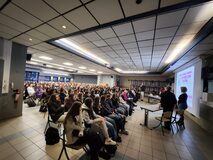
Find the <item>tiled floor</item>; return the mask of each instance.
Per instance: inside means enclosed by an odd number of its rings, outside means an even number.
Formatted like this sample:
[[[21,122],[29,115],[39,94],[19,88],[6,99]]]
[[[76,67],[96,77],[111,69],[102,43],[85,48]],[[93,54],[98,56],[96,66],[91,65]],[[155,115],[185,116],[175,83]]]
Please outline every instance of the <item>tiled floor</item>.
[[[213,135],[209,134],[203,130],[197,125],[189,119],[186,119],[186,129],[179,132],[173,135],[169,132],[166,132],[164,137],[159,129],[153,130],[149,130],[149,129],[139,125],[143,121],[144,113],[138,106],[135,112],[128,120],[126,127],[129,132],[129,136],[122,135],[122,143],[119,143],[118,149],[115,156],[111,159],[118,160],[189,160],[200,160],[213,159],[213,154],[212,150],[213,146]],[[57,159],[62,146],[61,143],[51,146],[46,146],[43,132],[47,120],[43,118],[43,114],[38,112],[39,107],[30,108],[24,107],[23,116],[0,122],[0,160],[48,160]],[[86,159],[83,150],[78,150],[78,151],[69,149],[69,154],[72,160],[79,159]],[[149,126],[155,126],[157,123],[154,117],[161,114],[161,112],[157,112],[153,114],[150,114],[149,121]],[[61,160],[66,160],[65,156],[63,155]],[[138,105],[145,105],[144,102]]]

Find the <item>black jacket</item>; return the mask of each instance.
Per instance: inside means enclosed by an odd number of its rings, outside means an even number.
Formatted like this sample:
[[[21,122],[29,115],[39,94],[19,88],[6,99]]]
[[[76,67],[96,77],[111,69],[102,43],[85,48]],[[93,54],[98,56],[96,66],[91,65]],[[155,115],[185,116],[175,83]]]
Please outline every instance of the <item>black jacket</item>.
[[[48,111],[50,115],[52,120],[55,122],[59,119],[62,114],[63,116],[64,110],[64,108],[59,105],[61,104],[55,103],[48,103]]]
[[[173,111],[174,107],[177,102],[176,98],[174,94],[175,93],[169,92],[171,91],[167,91],[161,94],[161,107],[163,107],[163,112],[169,111]]]

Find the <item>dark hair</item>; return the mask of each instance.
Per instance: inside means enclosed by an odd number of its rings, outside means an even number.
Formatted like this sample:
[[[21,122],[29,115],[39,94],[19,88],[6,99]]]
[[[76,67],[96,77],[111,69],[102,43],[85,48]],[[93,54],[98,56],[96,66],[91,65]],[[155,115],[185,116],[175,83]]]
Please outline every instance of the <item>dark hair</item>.
[[[106,98],[110,98],[110,94],[108,94],[107,93]]]
[[[55,93],[51,95],[48,101],[48,104],[56,103],[60,103],[56,100],[56,96],[59,95]]]
[[[69,97],[66,101],[65,104],[65,110],[68,111],[71,107],[72,105],[75,101],[74,95],[75,94],[71,93],[70,92]]]
[[[100,101],[101,105],[103,105],[104,104],[106,99],[105,95],[102,95]]]
[[[76,118],[74,117],[80,114],[80,110],[82,103],[78,101],[77,101],[73,103],[67,114],[65,118],[64,123],[65,125],[67,122],[67,120],[70,116],[76,124],[77,121]]]
[[[97,96],[94,98],[93,108],[97,108],[97,110],[100,106],[100,98],[101,97]]]
[[[81,91],[80,94],[79,92],[77,96],[78,100],[79,101],[82,103],[83,103],[83,93]]]
[[[89,115],[91,119],[94,119],[93,110],[93,106],[92,105],[93,101],[92,98],[88,97],[87,97],[84,102],[84,103],[89,109]]]

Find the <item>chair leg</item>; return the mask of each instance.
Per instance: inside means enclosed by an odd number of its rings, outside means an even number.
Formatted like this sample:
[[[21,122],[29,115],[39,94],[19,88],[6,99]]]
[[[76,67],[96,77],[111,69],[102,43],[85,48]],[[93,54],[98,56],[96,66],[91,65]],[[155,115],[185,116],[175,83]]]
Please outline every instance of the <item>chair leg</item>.
[[[65,154],[67,158],[67,160],[69,160],[69,157],[65,146],[64,148]]]
[[[162,124],[162,121],[160,124],[163,136],[164,136],[164,128]]]
[[[172,133],[174,135],[173,127],[171,123],[170,129],[171,127]]]
[[[44,134],[45,134],[49,125],[50,125],[48,121],[45,127]]]
[[[62,147],[62,149],[58,158],[58,160],[60,160],[64,150],[64,147]]]

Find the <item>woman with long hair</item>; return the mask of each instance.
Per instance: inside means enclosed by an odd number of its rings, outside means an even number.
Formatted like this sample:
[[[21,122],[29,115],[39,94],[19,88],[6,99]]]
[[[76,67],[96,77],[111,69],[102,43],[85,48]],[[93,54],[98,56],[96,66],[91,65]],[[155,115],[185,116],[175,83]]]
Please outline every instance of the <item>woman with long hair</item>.
[[[51,95],[47,104],[48,108],[48,111],[51,117],[51,118],[54,122],[58,121],[59,122],[63,122],[66,115],[64,113],[64,107],[61,106],[61,103],[60,98],[58,94],[55,93]]]
[[[82,113],[84,121],[88,126],[93,125],[98,125],[100,127],[105,138],[105,144],[108,145],[116,145],[116,142],[112,140],[109,136],[108,131],[106,124],[106,122],[104,118],[96,114],[95,113],[93,110],[93,102],[92,98],[88,97],[87,97],[84,102],[84,103],[82,107]]]
[[[72,105],[75,101],[74,94],[72,93],[70,93],[68,98],[65,99],[65,110],[66,112],[70,109]]]
[[[72,106],[69,110],[64,121],[64,126],[67,139],[67,145],[76,145],[76,146],[84,144],[88,144],[90,149],[91,159],[92,160],[98,160],[98,154],[102,146],[103,145],[101,140],[99,137],[100,135],[94,132],[87,130],[89,131],[86,131],[82,115],[82,103],[78,101],[75,101]]]

